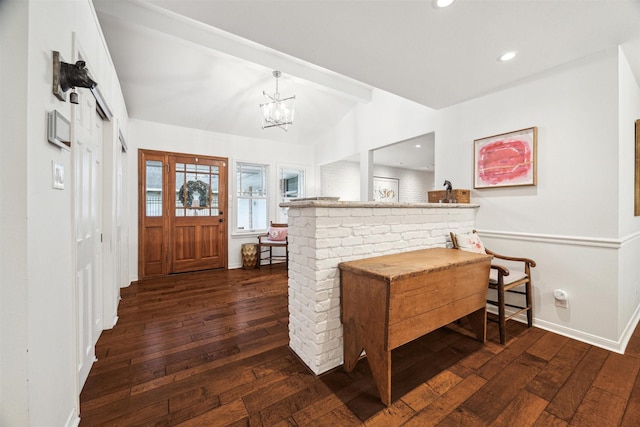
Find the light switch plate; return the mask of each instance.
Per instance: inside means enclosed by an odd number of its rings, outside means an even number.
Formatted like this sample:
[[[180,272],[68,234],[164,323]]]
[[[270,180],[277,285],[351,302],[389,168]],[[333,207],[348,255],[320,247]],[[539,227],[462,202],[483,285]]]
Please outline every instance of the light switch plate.
[[[52,160],[52,188],[57,189],[64,190],[64,166]]]

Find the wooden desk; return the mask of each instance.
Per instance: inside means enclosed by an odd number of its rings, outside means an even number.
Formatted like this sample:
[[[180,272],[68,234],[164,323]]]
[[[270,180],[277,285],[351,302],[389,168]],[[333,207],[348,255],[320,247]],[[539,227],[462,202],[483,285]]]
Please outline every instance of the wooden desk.
[[[377,387],[383,403],[389,406],[391,402],[391,350],[462,317],[468,315],[475,335],[482,343],[486,338],[486,299],[491,256],[450,249],[434,248],[340,263],[342,321],[344,330],[344,367],[347,372],[351,372],[364,348]]]

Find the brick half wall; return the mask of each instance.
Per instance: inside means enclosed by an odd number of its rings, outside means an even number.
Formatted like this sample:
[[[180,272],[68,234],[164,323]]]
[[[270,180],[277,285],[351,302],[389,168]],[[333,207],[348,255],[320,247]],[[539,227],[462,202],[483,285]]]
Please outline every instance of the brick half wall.
[[[338,266],[340,262],[429,248],[450,246],[449,231],[468,232],[474,228],[477,205],[462,204],[388,204],[372,202],[347,202],[299,201],[281,205],[289,207],[289,327],[290,347],[315,374],[320,374],[343,364],[343,335],[340,317],[340,280]]]

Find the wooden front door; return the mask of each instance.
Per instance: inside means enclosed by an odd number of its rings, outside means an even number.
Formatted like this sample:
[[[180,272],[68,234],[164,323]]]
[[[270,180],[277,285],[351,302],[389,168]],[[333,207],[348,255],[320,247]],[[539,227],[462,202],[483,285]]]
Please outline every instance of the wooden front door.
[[[225,219],[226,205],[226,186],[221,186],[221,182],[226,182],[226,160],[191,156],[170,156],[170,181],[169,192],[174,195],[170,217],[171,251],[172,255],[170,269],[173,273],[225,267],[226,227]]]
[[[141,278],[175,273],[227,267],[227,159],[222,158],[140,150],[139,261],[139,274]]]

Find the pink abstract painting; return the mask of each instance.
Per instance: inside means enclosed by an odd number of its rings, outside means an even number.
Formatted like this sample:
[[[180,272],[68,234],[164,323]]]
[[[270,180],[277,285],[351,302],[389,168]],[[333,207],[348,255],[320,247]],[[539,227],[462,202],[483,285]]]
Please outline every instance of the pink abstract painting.
[[[536,127],[483,139],[475,141],[475,177],[474,188],[526,185],[535,185],[536,167],[535,163],[536,135]]]

